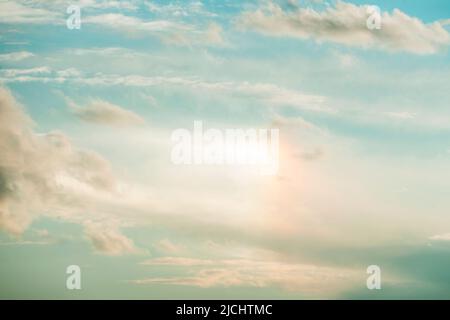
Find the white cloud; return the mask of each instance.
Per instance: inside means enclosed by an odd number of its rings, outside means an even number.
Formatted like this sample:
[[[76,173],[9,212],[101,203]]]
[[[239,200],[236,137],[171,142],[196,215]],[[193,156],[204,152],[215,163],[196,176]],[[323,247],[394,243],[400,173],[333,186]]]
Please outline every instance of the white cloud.
[[[412,119],[416,117],[416,114],[412,112],[404,111],[391,111],[387,112],[384,112],[384,115],[388,116],[388,117],[401,120],[405,120]]]
[[[96,202],[103,198],[107,195],[111,197],[118,193],[118,184],[107,161],[97,154],[90,151],[77,149],[64,134],[58,132],[42,133],[34,133],[33,128],[33,122],[25,113],[9,91],[4,88],[0,88],[0,228],[16,235],[20,235],[37,216],[54,216],[71,221],[78,222],[83,221]],[[101,212],[97,212],[98,220],[105,216]]]
[[[127,34],[143,36],[150,35],[160,38],[163,42],[177,45],[188,46],[199,46],[207,45],[222,46],[226,44],[223,38],[223,31],[219,25],[212,23],[206,28],[198,28],[193,25],[189,25],[184,23],[161,19],[145,20],[132,16],[114,13],[101,14],[90,16],[83,18],[83,23],[96,25],[113,29],[120,32],[126,32]]]
[[[147,260],[142,262],[141,264],[144,265],[151,265],[184,266],[196,266],[213,265],[215,261],[209,260],[192,258],[180,257],[159,257],[161,258],[156,258]]]
[[[4,61],[8,62],[12,61],[13,62],[23,60],[34,56],[34,54],[30,52],[25,51],[22,51],[18,52],[14,52],[2,54],[0,54],[0,61]]]
[[[132,283],[141,285],[152,284],[165,284],[187,286],[195,286],[204,288],[241,286],[262,287],[276,286],[291,291],[302,291],[307,290],[310,295],[340,290],[353,286],[357,272],[350,269],[322,267],[313,265],[281,262],[270,260],[238,259],[211,260],[207,259],[185,258],[165,257],[147,260],[142,264],[149,265],[155,265],[189,267],[187,275],[183,276],[149,278],[131,281]]]
[[[208,43],[218,45],[224,45],[227,43],[226,42],[223,37],[223,30],[221,26],[215,23],[211,23],[206,30],[206,38]]]
[[[445,233],[447,234],[441,234],[432,236],[429,238],[430,240],[443,241],[450,241],[450,233]]]
[[[221,29],[211,26],[205,31],[201,28],[171,19],[143,19],[134,15],[128,15],[121,13],[103,12],[108,9],[124,9],[134,11],[138,9],[135,3],[128,1],[105,1],[81,0],[74,3],[89,11],[82,18],[82,24],[101,26],[134,36],[138,35],[143,36],[149,35],[159,37],[162,41],[179,45],[224,45],[221,35]],[[0,23],[21,24],[19,23],[42,24],[57,24],[64,25],[66,16],[65,9],[68,4],[64,1],[57,0],[50,2],[41,1],[25,2],[14,2],[12,1],[0,2]],[[189,10],[196,14],[206,14],[206,11],[202,10],[202,5],[193,3],[189,6]],[[158,14],[164,16],[163,11],[158,11]]]
[[[17,1],[2,1],[0,4],[0,23],[6,23],[11,24],[20,23],[35,24],[58,23],[63,23],[63,15],[61,12],[51,11],[46,9],[23,5],[23,4]]]
[[[278,5],[271,3],[265,8],[261,8],[256,11],[243,13],[238,20],[238,25],[243,28],[253,30],[268,35],[282,37],[288,36],[303,39],[313,39],[319,42],[332,42],[355,47],[368,48],[375,48],[390,51],[403,51],[418,54],[433,54],[446,47],[450,44],[450,34],[443,28],[441,23],[437,22],[426,24],[417,18],[411,17],[396,8],[392,13],[384,12],[381,16],[381,30],[369,30],[366,25],[367,17],[367,5],[360,6],[338,0],[335,7],[329,7],[323,11],[319,11],[309,8],[299,8],[293,11],[285,11]]]
[[[260,101],[266,105],[273,106],[290,106],[301,109],[326,112],[332,112],[333,110],[325,104],[326,98],[322,96],[304,93],[295,90],[284,88],[274,84],[266,83],[232,82],[214,82],[204,81],[193,78],[171,77],[130,75],[126,76],[97,74],[91,77],[65,77],[61,76],[55,77],[40,77],[21,75],[20,70],[14,69],[14,72],[0,72],[0,80],[6,82],[31,82],[35,81],[44,82],[63,82],[67,81],[87,85],[99,85],[110,86],[117,85],[141,87],[160,86],[166,85],[191,88],[196,91],[206,90],[210,92],[215,92],[219,94],[233,94],[234,97],[239,97],[252,98]],[[26,74],[28,70],[21,73]]]
[[[138,125],[145,123],[145,120],[134,112],[125,109],[119,106],[100,99],[93,99],[85,106],[79,106],[67,98],[67,100],[69,105],[73,113],[79,118],[85,121],[94,123],[119,126]]]
[[[42,240],[44,241],[25,240],[17,240],[19,241],[1,242],[0,241],[0,246],[14,246],[33,245],[47,245],[55,243],[53,242],[48,241]]]
[[[67,69],[66,69],[58,71],[57,72],[58,77],[65,77],[63,78],[70,77],[77,77],[81,76],[81,72],[78,70],[74,68],[69,68]]]
[[[176,254],[180,253],[183,249],[183,246],[179,245],[174,243],[168,239],[162,239],[153,245],[158,251],[163,252],[167,254]]]
[[[153,2],[147,2],[145,3],[149,11],[156,14],[160,15],[176,17],[200,16],[213,17],[217,16],[217,14],[208,11],[204,8],[203,4],[199,1],[193,2],[187,2],[185,3],[181,2],[176,4],[172,3],[163,5],[164,4],[157,4]]]
[[[65,49],[64,54],[73,54],[77,56],[93,55],[97,56],[108,57],[117,57],[122,59],[126,58],[130,59],[134,59],[138,57],[144,58],[148,58],[152,57],[149,53],[138,52],[127,48],[119,47],[95,47],[93,48],[82,48],[66,50]]]
[[[342,68],[350,68],[356,66],[358,63],[358,59],[353,55],[347,53],[343,53],[335,51],[333,54],[334,56],[337,60],[339,64]]]
[[[51,69],[50,68],[46,66],[41,66],[43,67],[38,67],[27,69],[6,69],[2,70],[2,73],[7,77],[16,77],[26,75],[47,74],[51,73]]]
[[[114,9],[134,11],[138,9],[134,1],[119,0],[110,0],[106,1],[102,0],[74,0],[69,3],[65,0],[54,0],[50,1],[40,0],[19,0],[11,1],[7,0],[0,3],[0,12],[4,13],[4,15],[0,14],[0,21],[3,21],[7,23],[63,23],[66,15],[66,9],[70,4],[80,6],[84,12],[90,12],[98,10]],[[6,9],[10,11],[2,11]]]
[[[119,0],[121,1],[113,0],[104,1],[102,0],[79,0],[74,3],[75,4],[79,4],[81,7],[86,8],[103,9],[107,9],[111,8],[123,10],[129,10],[134,11],[138,9],[138,8],[134,2],[134,1]],[[66,4],[67,2],[63,0],[62,3]]]
[[[136,254],[142,252],[135,245],[133,241],[122,234],[121,234],[116,226],[106,225],[103,223],[98,223],[87,221],[89,222],[85,222],[85,233],[86,237],[90,240],[95,250],[102,254],[111,255]]]
[[[165,20],[157,20],[145,21],[135,17],[121,14],[111,13],[107,13],[109,14],[104,14],[89,16],[83,19],[83,23],[87,23],[110,27],[115,29],[127,31],[162,31],[173,28],[177,28],[184,29],[181,25]]]

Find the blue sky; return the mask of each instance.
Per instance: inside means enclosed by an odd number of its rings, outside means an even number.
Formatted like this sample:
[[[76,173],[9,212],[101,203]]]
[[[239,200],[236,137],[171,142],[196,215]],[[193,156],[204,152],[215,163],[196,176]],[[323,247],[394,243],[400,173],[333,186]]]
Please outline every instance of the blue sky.
[[[0,298],[286,298],[290,299],[331,298],[450,298],[450,218],[449,214],[450,112],[450,4],[446,1],[208,1],[80,1],[81,29],[66,28],[68,1],[0,1]],[[195,119],[212,128],[278,128],[280,132],[280,166],[277,176],[260,176],[233,167],[177,166],[170,162],[171,134],[176,128],[192,128]],[[65,289],[66,266],[78,264],[82,271],[82,291]],[[366,267],[375,264],[382,269],[382,290],[366,289]],[[369,30],[366,25],[368,4],[381,8],[381,29]]]

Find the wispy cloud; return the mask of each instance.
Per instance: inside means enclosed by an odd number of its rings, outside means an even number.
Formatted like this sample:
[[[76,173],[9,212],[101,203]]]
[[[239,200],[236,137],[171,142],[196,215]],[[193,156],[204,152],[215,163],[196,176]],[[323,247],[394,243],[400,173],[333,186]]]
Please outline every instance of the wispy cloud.
[[[314,111],[333,112],[331,108],[326,105],[326,99],[324,96],[309,94],[286,88],[273,84],[269,83],[231,82],[217,82],[205,81],[195,78],[130,75],[125,76],[100,74],[98,73],[93,76],[75,77],[64,77],[60,73],[52,77],[44,77],[27,76],[29,69],[20,70],[14,69],[14,71],[5,72],[7,71],[0,72],[0,80],[7,82],[72,82],[80,84],[96,86],[117,86],[115,85],[142,87],[161,86],[166,85],[180,87],[187,87],[197,91],[200,90],[206,90],[226,95],[233,94],[237,97],[256,99],[269,106],[292,106],[296,108]]]
[[[178,244],[173,243],[173,242],[168,239],[163,239],[154,244],[154,246],[157,250],[166,254],[177,254],[183,251],[183,246]]]
[[[105,225],[104,223],[97,223],[88,221],[84,223],[85,227],[85,233],[86,237],[90,240],[95,250],[100,253],[108,255],[139,254],[138,253],[143,252],[136,247],[133,241],[125,236],[119,232],[118,227],[109,225]]]
[[[40,66],[42,67],[37,67],[26,69],[4,69],[1,71],[6,77],[10,77],[12,78],[27,75],[51,74],[51,70],[49,67],[45,66]]]
[[[190,271],[186,276],[160,277],[149,278],[131,281],[132,283],[141,285],[162,284],[208,288],[213,287],[264,287],[277,286],[290,291],[302,291],[307,290],[309,295],[313,295],[336,292],[338,288],[343,291],[347,287],[351,287],[358,273],[350,269],[321,267],[307,264],[286,263],[268,260],[238,259],[212,260],[205,259],[185,258],[166,257],[147,260],[142,264],[149,265],[175,266],[182,267],[190,267]]]
[[[144,265],[160,265],[181,266],[196,266],[213,265],[215,261],[209,260],[192,258],[180,257],[159,257],[161,258],[156,258],[147,260],[142,262],[141,264]]]
[[[131,111],[119,106],[100,99],[93,99],[85,106],[79,106],[71,100],[67,99],[70,108],[74,115],[83,120],[88,122],[116,126],[140,125],[146,122],[142,117]]]
[[[22,51],[18,52],[14,52],[2,54],[0,54],[0,61],[3,62],[7,62],[11,61],[13,62],[23,60],[34,56],[34,54],[30,52],[25,51]]]
[[[84,18],[83,23],[94,25],[111,29],[121,33],[125,33],[134,36],[153,36],[157,37],[166,43],[185,46],[222,46],[226,45],[223,35],[223,30],[218,24],[210,23],[206,28],[191,24],[175,21],[169,19],[149,20],[119,13],[105,13],[107,14],[92,15]]]
[[[180,24],[165,20],[159,20],[147,21],[140,19],[136,17],[115,13],[107,13],[109,14],[104,14],[89,16],[82,20],[84,23],[93,24],[126,31],[143,31],[152,32],[163,31],[171,29],[186,29],[186,27]]]
[[[440,234],[432,236],[429,238],[430,240],[441,241],[450,241],[450,233],[445,233],[447,234]]]
[[[145,4],[150,12],[160,15],[176,17],[201,16],[214,17],[218,14],[206,10],[202,2],[198,1],[188,2],[186,2],[162,4],[158,4],[154,2],[146,2]]]
[[[42,8],[30,6],[25,5],[17,1],[2,1],[0,4],[0,23],[17,24],[46,24],[63,23],[63,13]]]

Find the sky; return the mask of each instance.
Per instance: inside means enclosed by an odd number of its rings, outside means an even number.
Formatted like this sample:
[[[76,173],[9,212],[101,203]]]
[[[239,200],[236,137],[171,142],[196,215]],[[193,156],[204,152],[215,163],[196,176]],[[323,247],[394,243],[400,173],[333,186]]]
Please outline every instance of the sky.
[[[0,0],[0,299],[450,299],[450,4],[447,0],[343,1],[308,0],[270,1],[118,1],[84,0],[76,1]],[[171,160],[171,134],[178,128],[192,129],[195,121],[202,121],[205,128],[275,128],[279,130],[279,168],[275,175],[259,175],[245,166],[211,165],[175,165]],[[81,268],[81,290],[66,289],[66,268],[72,264]],[[381,289],[367,289],[367,267],[373,265],[381,267]],[[67,27],[69,4],[81,8],[80,29]],[[369,5],[380,9],[379,29],[368,28],[367,21],[372,17]]]

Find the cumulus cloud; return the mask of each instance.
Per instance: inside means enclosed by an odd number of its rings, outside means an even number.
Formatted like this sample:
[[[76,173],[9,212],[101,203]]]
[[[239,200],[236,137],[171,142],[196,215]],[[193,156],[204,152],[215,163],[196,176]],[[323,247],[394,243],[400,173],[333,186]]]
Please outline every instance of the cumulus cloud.
[[[0,228],[12,234],[19,235],[24,231],[35,218],[41,215],[56,216],[73,221],[80,221],[84,219],[84,211],[89,210],[89,204],[103,194],[114,195],[118,189],[117,182],[107,161],[94,152],[76,148],[65,135],[59,132],[37,133],[33,131],[33,123],[9,91],[4,88],[0,88]]]
[[[391,13],[385,12],[381,14],[381,29],[370,30],[365,24],[369,16],[367,5],[359,5],[338,1],[334,7],[329,7],[321,12],[310,8],[299,8],[289,11],[284,10],[276,4],[271,3],[266,7],[250,12],[243,13],[238,20],[238,25],[244,29],[254,30],[266,35],[282,37],[293,37],[303,39],[312,39],[318,42],[331,42],[355,47],[368,48],[375,48],[390,51],[402,51],[417,54],[432,54],[449,45],[450,41],[450,36],[440,22],[426,24],[419,19],[408,15],[397,9]]]
[[[73,113],[79,118],[85,121],[94,123],[120,126],[135,125],[139,125],[145,122],[143,118],[133,112],[111,103],[100,99],[91,100],[87,106],[82,107],[77,105],[68,99],[69,106],[70,106]]]
[[[83,225],[86,237],[92,244],[94,249],[100,253],[111,255],[143,253],[141,249],[136,248],[132,240],[122,234],[119,228],[130,223],[129,219],[120,219],[120,224],[115,216],[117,211],[123,217],[122,210],[131,210],[127,198],[122,189],[124,186],[115,176],[108,161],[95,152],[78,149],[62,132],[36,133],[33,129],[34,123],[8,89],[0,87],[0,229],[16,237],[20,238],[33,221],[43,216],[60,219]],[[39,230],[39,236],[43,239],[17,241],[13,244],[54,243],[46,230]]]

